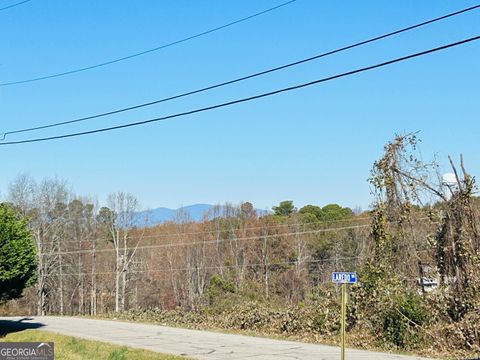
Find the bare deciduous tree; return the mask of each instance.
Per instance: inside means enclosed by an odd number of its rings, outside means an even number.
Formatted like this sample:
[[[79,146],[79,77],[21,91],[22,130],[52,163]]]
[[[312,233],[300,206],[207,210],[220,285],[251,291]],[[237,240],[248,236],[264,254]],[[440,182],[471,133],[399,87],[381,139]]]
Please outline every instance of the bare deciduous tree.
[[[138,217],[137,213],[139,207],[137,199],[131,194],[120,192],[109,194],[107,200],[108,208],[101,209],[100,214],[100,221],[105,225],[109,235],[109,239],[113,245],[115,257],[115,312],[122,312],[125,310],[127,285],[129,280],[129,273],[136,251],[141,240],[141,236],[137,235],[137,239],[133,239],[132,231],[137,225]]]

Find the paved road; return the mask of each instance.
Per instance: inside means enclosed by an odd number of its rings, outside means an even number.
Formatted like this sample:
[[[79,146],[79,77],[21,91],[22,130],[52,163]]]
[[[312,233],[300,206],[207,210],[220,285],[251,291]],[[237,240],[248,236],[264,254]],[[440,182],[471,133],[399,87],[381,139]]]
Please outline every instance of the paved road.
[[[51,317],[35,317],[20,321],[23,327],[52,331],[67,335],[108,342],[121,345],[178,355],[184,355],[201,360],[247,359],[252,360],[274,360],[291,359],[314,360],[335,360],[340,359],[340,352],[338,347],[268,339],[264,338],[184,329],[161,326],[114,321],[83,319],[67,317]],[[372,359],[393,360],[412,360],[421,358],[359,350],[347,349],[345,357],[349,360],[368,360]],[[21,320],[22,318],[8,318],[2,317],[0,321],[0,325]]]

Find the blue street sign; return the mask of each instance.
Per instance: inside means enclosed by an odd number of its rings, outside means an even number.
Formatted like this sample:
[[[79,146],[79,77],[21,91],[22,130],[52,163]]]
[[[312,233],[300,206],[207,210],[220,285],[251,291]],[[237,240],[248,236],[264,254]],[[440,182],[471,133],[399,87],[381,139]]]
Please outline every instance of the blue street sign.
[[[337,283],[345,284],[349,284],[356,283],[357,281],[357,277],[355,272],[333,272],[332,275],[332,282]]]

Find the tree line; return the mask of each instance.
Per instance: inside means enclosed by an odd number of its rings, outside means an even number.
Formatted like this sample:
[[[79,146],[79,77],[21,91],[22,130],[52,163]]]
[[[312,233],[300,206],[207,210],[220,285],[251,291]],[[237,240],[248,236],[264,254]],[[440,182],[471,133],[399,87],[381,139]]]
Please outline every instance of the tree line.
[[[309,331],[334,334],[338,329],[338,319],[334,316],[338,303],[338,291],[330,283],[331,271],[358,271],[359,284],[351,287],[348,314],[348,330],[370,345],[410,349],[430,347],[436,349],[448,348],[469,351],[480,351],[480,336],[478,332],[480,300],[480,202],[476,195],[475,178],[468,173],[462,156],[457,164],[449,157],[451,175],[448,182],[440,175],[438,163],[422,161],[417,149],[418,140],[414,134],[397,136],[385,146],[383,156],[374,163],[369,180],[373,196],[371,208],[363,213],[333,203],[325,206],[308,205],[297,209],[292,201],[286,200],[273,207],[271,213],[258,215],[250,202],[214,206],[199,222],[191,221],[186,213],[179,212],[174,221],[151,227],[143,226],[139,215],[139,204],[133,195],[120,192],[110,194],[104,207],[87,198],[75,196],[64,181],[50,178],[39,183],[22,174],[12,182],[8,191],[8,203],[0,208],[14,211],[28,228],[35,247],[37,261],[35,285],[25,291],[23,297],[7,304],[9,311],[43,314],[120,314],[155,309],[215,315],[220,319],[245,304],[238,316],[247,316],[233,324],[257,330],[260,323],[266,326],[280,313],[258,313],[262,306],[283,308],[285,317],[278,326],[278,331]],[[428,281],[436,287],[430,292],[425,285]]]
[[[33,179],[21,174],[10,185],[7,198],[11,207],[28,219],[28,226],[36,247],[38,261],[37,282],[16,305],[37,314],[95,314],[109,311],[122,312],[132,308],[157,306],[168,309],[174,308],[197,309],[210,301],[209,292],[219,281],[237,291],[253,289],[266,299],[273,297],[288,302],[300,302],[317,284],[328,280],[330,270],[338,267],[353,268],[359,260],[360,246],[368,235],[365,216],[355,214],[349,209],[333,204],[322,207],[309,205],[297,210],[291,201],[285,201],[274,207],[271,214],[258,216],[250,202],[214,206],[201,222],[192,222],[185,213],[178,213],[175,221],[152,227],[143,227],[139,217],[139,203],[133,195],[120,192],[109,194],[106,206],[100,206],[88,199],[76,196],[68,189],[67,183],[57,179],[46,179],[37,184]]]

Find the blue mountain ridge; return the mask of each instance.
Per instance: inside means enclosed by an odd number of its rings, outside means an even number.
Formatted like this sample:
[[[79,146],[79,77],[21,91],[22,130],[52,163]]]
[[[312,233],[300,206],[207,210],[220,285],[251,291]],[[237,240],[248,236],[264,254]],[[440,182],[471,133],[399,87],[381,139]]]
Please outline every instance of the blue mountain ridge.
[[[192,205],[184,206],[177,209],[173,209],[162,207],[138,212],[135,221],[136,225],[141,226],[155,226],[169,221],[173,222],[185,219],[196,222],[201,221],[204,217],[214,206],[209,204],[194,204]],[[259,209],[255,209],[258,215],[264,215],[268,213],[268,211]],[[223,213],[224,206],[220,204],[220,213]]]

